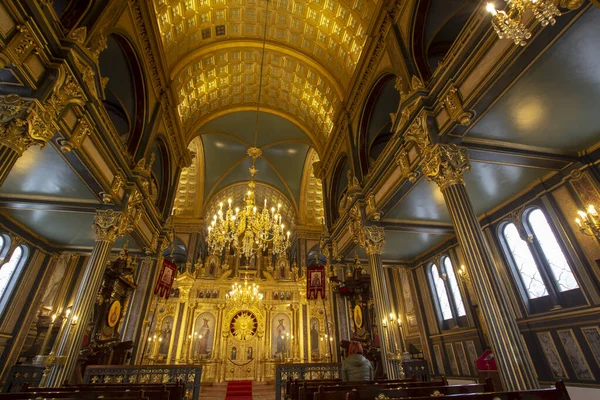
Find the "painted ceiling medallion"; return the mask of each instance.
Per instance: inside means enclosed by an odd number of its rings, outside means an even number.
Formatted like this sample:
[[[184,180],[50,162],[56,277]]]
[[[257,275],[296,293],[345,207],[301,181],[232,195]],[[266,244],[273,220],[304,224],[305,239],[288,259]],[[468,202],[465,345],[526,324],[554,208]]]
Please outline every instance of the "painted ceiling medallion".
[[[248,311],[239,311],[232,319],[230,325],[230,329],[231,333],[236,339],[243,340],[247,340],[253,338],[257,331],[258,325],[258,321],[256,317],[252,312]]]

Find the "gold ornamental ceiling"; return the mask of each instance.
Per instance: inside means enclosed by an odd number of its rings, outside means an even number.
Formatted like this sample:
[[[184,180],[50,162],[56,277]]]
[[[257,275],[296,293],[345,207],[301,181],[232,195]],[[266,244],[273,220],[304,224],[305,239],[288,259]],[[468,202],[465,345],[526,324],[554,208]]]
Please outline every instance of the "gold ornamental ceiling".
[[[225,50],[220,50],[208,53],[177,74],[174,81],[174,89],[177,95],[179,116],[186,131],[198,126],[198,122],[210,115],[227,108],[240,108],[256,105],[259,83],[261,48],[235,47]],[[308,64],[294,57],[293,53],[287,54],[267,48],[263,74],[263,88],[261,98],[261,107],[274,109],[293,116],[314,133],[320,133],[327,137],[333,126],[334,113],[343,98],[341,90],[323,68],[314,63]]]
[[[362,53],[370,24],[381,0],[269,0],[266,34],[267,45],[262,106],[287,114],[310,130],[325,136],[331,131],[334,117]],[[262,41],[264,32],[266,0],[153,0],[166,60],[176,92],[180,117],[187,133],[208,115],[231,108],[241,108],[256,105]]]

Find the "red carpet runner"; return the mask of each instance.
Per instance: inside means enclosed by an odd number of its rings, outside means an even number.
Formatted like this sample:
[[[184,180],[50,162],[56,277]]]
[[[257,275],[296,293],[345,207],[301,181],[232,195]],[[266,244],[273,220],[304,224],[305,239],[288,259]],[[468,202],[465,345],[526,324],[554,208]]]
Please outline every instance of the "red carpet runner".
[[[226,396],[225,400],[252,400],[252,381],[229,381],[227,388]]]

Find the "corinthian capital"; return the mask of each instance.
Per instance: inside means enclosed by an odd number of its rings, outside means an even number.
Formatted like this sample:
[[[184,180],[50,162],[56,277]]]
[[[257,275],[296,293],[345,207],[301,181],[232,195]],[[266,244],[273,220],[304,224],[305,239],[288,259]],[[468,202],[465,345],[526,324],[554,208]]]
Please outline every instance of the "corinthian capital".
[[[384,228],[377,226],[372,225],[368,226],[363,226],[358,233],[358,237],[360,246],[364,248],[368,254],[381,254],[385,243],[385,239]]]
[[[471,166],[468,157],[467,149],[453,144],[438,144],[424,151],[421,166],[422,170],[428,181],[435,181],[442,191],[450,185],[460,184],[464,184],[464,179],[463,174],[465,170],[470,170]]]
[[[112,210],[97,210],[92,227],[95,229],[97,241],[107,241],[114,242],[120,233],[123,222],[123,213]]]
[[[0,96],[0,144],[11,148],[20,155],[28,148],[33,145],[39,145],[43,147],[54,134],[52,118],[38,105],[25,100],[17,95],[12,94],[4,96]]]

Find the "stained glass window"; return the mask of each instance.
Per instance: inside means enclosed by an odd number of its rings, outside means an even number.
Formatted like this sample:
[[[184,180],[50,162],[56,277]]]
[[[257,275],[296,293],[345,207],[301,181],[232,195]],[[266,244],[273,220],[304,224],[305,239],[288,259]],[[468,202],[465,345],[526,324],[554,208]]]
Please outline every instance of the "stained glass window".
[[[22,246],[18,246],[13,252],[8,262],[4,263],[0,268],[0,298],[2,297],[8,285],[13,274],[22,258],[23,254],[23,250]]]
[[[467,315],[466,313],[456,277],[452,263],[449,257],[444,257],[443,262],[446,274],[450,285],[450,289],[456,306],[456,310],[459,317]]]
[[[539,209],[535,209],[529,213],[527,220],[539,244],[543,254],[549,266],[560,292],[580,288],[563,252],[543,212]]]
[[[514,223],[509,223],[504,227],[503,234],[513,259],[516,268],[522,280],[529,299],[534,299],[548,295],[547,289],[541,277],[540,272],[527,243],[520,237],[517,229]]]
[[[439,305],[443,320],[447,320],[453,318],[451,307],[447,291],[445,285],[444,280],[440,276],[438,268],[435,264],[431,264],[431,274],[435,289],[438,300]]]

